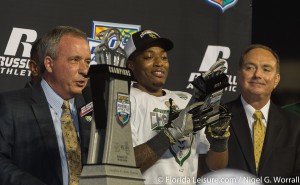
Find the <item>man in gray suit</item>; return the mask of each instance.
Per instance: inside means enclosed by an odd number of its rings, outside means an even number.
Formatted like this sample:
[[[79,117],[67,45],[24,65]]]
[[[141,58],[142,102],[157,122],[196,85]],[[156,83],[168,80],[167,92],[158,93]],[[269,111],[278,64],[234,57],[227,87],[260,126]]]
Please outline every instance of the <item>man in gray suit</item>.
[[[247,171],[263,179],[264,183],[282,184],[291,181],[296,180],[295,175],[299,176],[300,170],[300,119],[295,115],[290,114],[274,104],[270,99],[271,94],[278,84],[280,80],[279,63],[279,59],[276,53],[270,48],[263,45],[256,44],[250,46],[243,54],[239,63],[238,76],[238,82],[241,88],[241,95],[235,100],[227,104],[232,115],[230,131],[231,135],[228,145],[228,151],[229,155],[228,168],[233,168]],[[256,118],[252,115],[257,111],[262,112],[262,118],[258,118],[263,129],[257,135],[255,132],[254,123]],[[262,149],[257,150],[257,144],[262,138]],[[286,177],[293,177],[289,179]]]
[[[86,34],[79,29],[67,26],[58,26],[42,37],[39,47],[39,61],[41,61],[40,69],[43,75],[42,81],[31,88],[25,88],[20,90],[0,94],[0,185],[15,185],[19,184],[30,185],[59,185],[78,184],[78,179],[73,183],[69,180],[70,166],[66,151],[61,122],[62,108],[62,103],[67,101],[70,105],[70,115],[73,121],[67,122],[74,124],[78,138],[75,138],[81,157],[80,165],[86,162],[89,143],[90,124],[85,117],[80,117],[78,108],[85,104],[83,99],[80,95],[88,80],[87,75],[88,70],[91,59],[89,46],[87,40]]]

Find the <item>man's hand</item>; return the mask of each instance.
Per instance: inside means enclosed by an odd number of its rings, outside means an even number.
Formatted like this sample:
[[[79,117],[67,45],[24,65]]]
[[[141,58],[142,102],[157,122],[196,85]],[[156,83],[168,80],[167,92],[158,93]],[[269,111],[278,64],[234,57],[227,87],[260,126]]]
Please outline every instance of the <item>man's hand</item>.
[[[170,109],[168,124],[165,125],[164,130],[165,134],[169,137],[171,143],[175,143],[178,140],[188,135],[193,132],[200,130],[217,119],[218,119],[219,114],[212,114],[213,109],[202,109],[203,103],[204,102],[196,102],[190,105],[189,105],[184,109],[180,111],[174,111],[171,106]]]
[[[200,129],[206,126],[206,134],[211,146],[211,150],[217,152],[221,152],[227,150],[227,144],[230,133],[229,132],[229,126],[231,115],[224,106],[223,107],[220,103],[223,92],[223,89],[229,86],[228,78],[224,72],[227,69],[225,65],[226,61],[223,59],[218,59],[210,68],[210,69],[201,76],[197,77],[192,83],[194,86],[194,90],[193,101],[200,101],[204,103],[199,112],[206,116],[204,116],[199,125],[195,125],[195,127]],[[206,110],[209,113],[203,114]]]
[[[170,109],[168,124],[166,124],[164,128],[164,132],[168,137],[170,140],[170,142],[174,144],[177,141],[185,136],[189,135],[193,131],[194,127],[193,125],[195,117],[192,116],[194,115],[190,111],[194,109],[199,109],[203,104],[203,102],[197,102],[193,104],[180,111],[173,111],[171,106]]]
[[[199,76],[192,82],[191,82],[194,87],[194,93],[193,97],[194,101],[204,101],[208,98],[214,93],[219,91],[229,86],[228,78],[224,73],[224,72],[227,68],[225,66],[225,62],[227,62],[223,59],[219,59],[218,61],[211,66],[209,70],[200,76]]]
[[[210,144],[210,149],[216,152],[222,152],[226,150],[227,150],[229,135],[230,137],[229,126],[231,118],[231,115],[224,106],[220,105],[220,112],[219,119],[215,122],[208,125],[205,130],[206,136]]]

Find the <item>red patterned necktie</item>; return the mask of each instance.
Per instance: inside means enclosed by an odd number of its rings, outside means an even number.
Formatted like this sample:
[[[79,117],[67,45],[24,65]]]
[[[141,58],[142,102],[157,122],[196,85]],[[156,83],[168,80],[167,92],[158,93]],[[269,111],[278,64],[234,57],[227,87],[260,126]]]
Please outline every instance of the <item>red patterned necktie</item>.
[[[67,157],[69,172],[69,185],[78,185],[82,167],[81,162],[81,152],[80,145],[75,127],[73,123],[73,122],[70,111],[69,103],[68,101],[64,101],[62,107],[62,117],[61,115],[62,130],[65,146]]]
[[[263,146],[266,129],[266,128],[262,120],[262,112],[260,111],[255,111],[255,112],[253,115],[253,116],[255,120],[253,127],[253,136],[254,150],[255,162],[256,168],[256,172],[258,172],[260,159]]]

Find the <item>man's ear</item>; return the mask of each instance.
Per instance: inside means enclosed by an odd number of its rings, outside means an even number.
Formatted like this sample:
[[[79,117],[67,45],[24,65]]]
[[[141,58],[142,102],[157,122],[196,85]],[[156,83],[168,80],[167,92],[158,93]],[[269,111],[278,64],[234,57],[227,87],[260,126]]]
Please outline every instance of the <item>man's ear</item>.
[[[277,73],[275,79],[275,83],[274,90],[276,88],[280,81],[280,75],[281,74]]]
[[[53,72],[53,60],[50,56],[46,56],[44,60],[44,63],[46,71],[50,73]]]

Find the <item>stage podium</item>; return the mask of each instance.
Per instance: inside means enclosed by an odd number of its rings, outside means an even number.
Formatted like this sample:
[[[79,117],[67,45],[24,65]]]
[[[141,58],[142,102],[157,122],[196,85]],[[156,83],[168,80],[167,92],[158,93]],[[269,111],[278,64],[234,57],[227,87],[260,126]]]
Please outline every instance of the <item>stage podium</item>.
[[[136,167],[136,165],[132,141],[130,121],[130,99],[129,95],[130,83],[132,79],[131,70],[115,65],[109,65],[114,63],[111,61],[100,61],[98,65],[91,65],[88,74],[90,79],[93,101],[93,110],[94,108],[88,159],[88,164],[84,165],[80,178],[79,185],[143,185],[144,183],[140,169]],[[123,62],[124,67],[124,55],[122,58],[122,50],[117,51],[118,48],[109,49],[108,46],[109,41],[108,40],[99,46],[100,52],[98,59],[102,59],[113,58],[120,62],[121,58]],[[116,30],[106,32],[111,35],[106,35],[107,38],[112,38],[111,34],[119,34]]]

